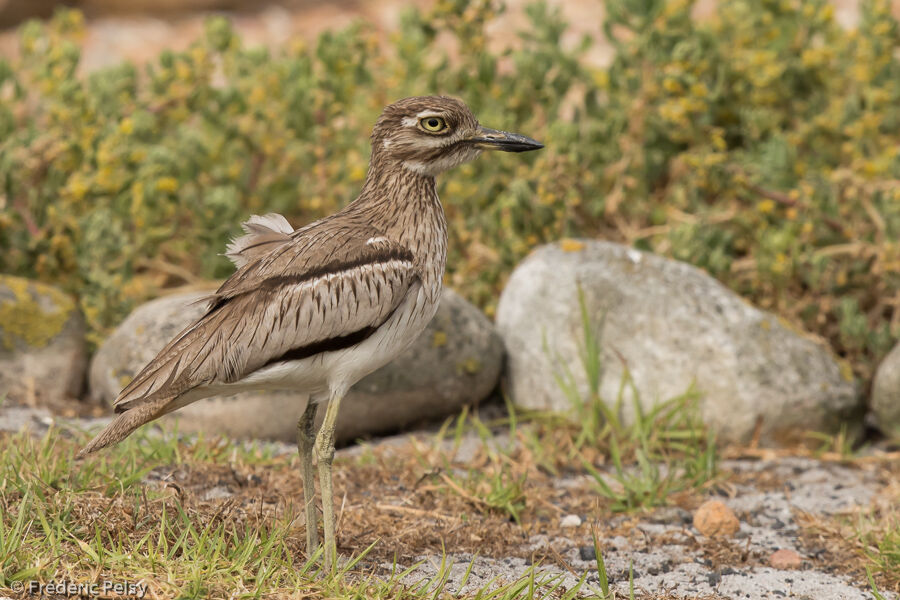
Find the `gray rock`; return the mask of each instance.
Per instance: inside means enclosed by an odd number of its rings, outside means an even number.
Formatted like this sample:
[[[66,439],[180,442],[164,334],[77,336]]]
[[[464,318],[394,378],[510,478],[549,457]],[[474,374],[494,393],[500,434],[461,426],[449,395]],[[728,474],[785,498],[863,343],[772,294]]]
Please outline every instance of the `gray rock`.
[[[699,392],[702,418],[719,433],[719,440],[747,442],[760,420],[763,442],[787,441],[806,430],[836,431],[846,421],[852,430],[860,424],[860,402],[849,370],[841,368],[828,350],[786,328],[777,317],[755,308],[696,267],[605,241],[572,241],[540,247],[515,269],[502,295],[497,312],[497,325],[508,352],[507,386],[514,403],[527,408],[566,411],[572,406],[555,379],[567,367],[582,399],[588,396],[588,382],[580,358],[585,339],[578,296],[580,288],[591,322],[600,333],[602,352],[601,397],[610,405],[616,400],[627,369],[635,386],[624,389],[623,415],[627,420],[633,411],[633,389],[644,407],[684,394],[692,385]]]
[[[884,358],[877,369],[873,384],[872,395],[872,409],[875,419],[875,423],[883,432],[900,436],[900,344],[897,344]]]
[[[87,362],[84,321],[73,299],[56,288],[42,283],[8,275],[0,275],[0,396],[5,390],[7,399],[20,403],[44,405],[79,396],[83,387]]]
[[[451,414],[467,403],[478,402],[493,390],[498,380],[502,364],[502,343],[489,320],[477,309],[451,290],[445,290],[438,312],[422,336],[401,356],[355,385],[342,404],[337,426],[337,437],[346,440],[370,434],[396,430],[418,421]],[[95,356],[90,371],[91,395],[98,400],[111,404],[121,388],[179,331],[204,311],[205,304],[195,302],[205,294],[191,293],[159,298],[136,309],[103,344]],[[306,405],[306,396],[291,390],[244,393],[201,400],[172,413],[168,418],[178,418],[181,431],[219,433],[239,438],[254,438],[293,441],[296,435],[296,422]]]
[[[37,407],[19,406],[0,404],[0,431],[10,433],[17,433],[28,431],[36,435],[43,435],[54,421],[53,416],[48,409]]]

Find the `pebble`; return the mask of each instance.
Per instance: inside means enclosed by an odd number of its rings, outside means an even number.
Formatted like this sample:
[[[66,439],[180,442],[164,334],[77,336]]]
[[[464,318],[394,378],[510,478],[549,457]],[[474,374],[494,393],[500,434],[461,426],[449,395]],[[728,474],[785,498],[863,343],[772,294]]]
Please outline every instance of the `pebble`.
[[[582,522],[581,518],[577,515],[573,514],[568,514],[561,519],[560,526],[563,528],[571,528],[581,526]]]
[[[802,558],[796,551],[789,549],[779,549],[772,554],[769,558],[769,565],[775,569],[786,570],[799,569],[802,564]]]
[[[731,536],[738,532],[741,524],[732,510],[722,502],[717,500],[709,500],[701,505],[694,514],[693,525],[701,534],[708,537]]]
[[[232,497],[233,493],[225,486],[218,485],[207,490],[202,496],[203,500],[207,501],[225,499]]]

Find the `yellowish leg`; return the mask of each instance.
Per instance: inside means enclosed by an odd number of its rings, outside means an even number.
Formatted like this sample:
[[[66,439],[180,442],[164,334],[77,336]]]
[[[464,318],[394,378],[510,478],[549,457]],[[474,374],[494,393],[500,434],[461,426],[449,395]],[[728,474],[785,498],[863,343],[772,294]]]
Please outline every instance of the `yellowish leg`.
[[[335,424],[343,394],[333,394],[329,401],[323,423],[317,436],[315,444],[318,463],[322,501],[324,528],[324,566],[326,571],[330,572],[336,562],[336,545],[332,479],[332,465],[335,452],[334,441]]]
[[[317,515],[315,499],[315,489],[313,459],[313,451],[316,438],[315,434],[314,423],[318,407],[317,403],[310,397],[306,408],[298,422],[297,443],[301,464],[305,507],[307,555],[311,557],[318,547],[317,522]]]

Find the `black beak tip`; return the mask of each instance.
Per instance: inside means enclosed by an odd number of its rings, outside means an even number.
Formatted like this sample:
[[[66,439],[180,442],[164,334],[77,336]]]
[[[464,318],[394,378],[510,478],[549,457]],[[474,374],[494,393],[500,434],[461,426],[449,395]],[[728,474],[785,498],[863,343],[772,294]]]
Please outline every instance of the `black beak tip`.
[[[528,147],[527,147],[519,151],[527,151],[538,150],[544,148],[543,144],[537,141],[532,139],[529,143]]]
[[[542,149],[544,145],[536,140],[525,136],[517,135],[512,135],[505,142],[498,145],[498,149],[509,152],[514,152],[518,153]]]
[[[524,135],[480,127],[480,135],[471,139],[479,148],[519,153],[529,151],[542,149],[544,145],[538,141]]]

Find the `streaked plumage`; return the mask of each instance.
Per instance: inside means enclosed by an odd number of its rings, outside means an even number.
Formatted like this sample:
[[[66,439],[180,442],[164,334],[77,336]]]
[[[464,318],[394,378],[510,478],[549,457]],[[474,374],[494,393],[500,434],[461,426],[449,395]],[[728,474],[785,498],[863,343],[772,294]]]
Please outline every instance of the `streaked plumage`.
[[[405,99],[386,107],[375,126],[369,172],[359,197],[339,212],[294,231],[282,215],[252,216],[243,226],[246,234],[229,243],[226,253],[238,269],[210,298],[206,314],[176,336],[120,393],[114,405],[118,416],[80,452],[81,456],[121,440],[139,426],[198,399],[253,388],[295,388],[311,395],[308,420],[315,416],[315,403],[329,400],[329,411],[316,444],[321,465],[333,457],[333,425],[329,420],[349,386],[397,356],[420,334],[437,310],[446,258],[447,231],[445,217],[435,189],[434,175],[477,156],[484,147],[520,152],[541,147],[526,137],[482,128],[462,102],[444,96]],[[301,453],[311,452],[308,430],[312,424],[301,420]],[[326,498],[326,543],[329,536],[330,498]],[[305,494],[311,483],[308,467],[304,466]],[[314,528],[307,539],[312,546]]]

